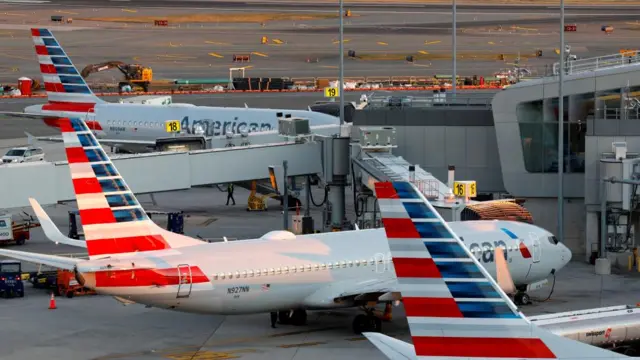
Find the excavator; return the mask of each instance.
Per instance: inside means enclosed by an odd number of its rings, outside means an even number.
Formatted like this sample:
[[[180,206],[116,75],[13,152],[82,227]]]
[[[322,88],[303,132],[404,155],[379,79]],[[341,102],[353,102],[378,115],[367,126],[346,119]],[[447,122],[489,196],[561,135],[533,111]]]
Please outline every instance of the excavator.
[[[153,73],[151,68],[136,64],[128,64],[118,61],[109,61],[104,63],[94,64],[90,64],[83,68],[80,75],[84,78],[88,77],[90,74],[116,68],[124,74],[125,80],[118,83],[121,90],[123,86],[128,85],[132,87],[137,86],[141,87],[144,92],[148,92],[150,83],[153,79]]]

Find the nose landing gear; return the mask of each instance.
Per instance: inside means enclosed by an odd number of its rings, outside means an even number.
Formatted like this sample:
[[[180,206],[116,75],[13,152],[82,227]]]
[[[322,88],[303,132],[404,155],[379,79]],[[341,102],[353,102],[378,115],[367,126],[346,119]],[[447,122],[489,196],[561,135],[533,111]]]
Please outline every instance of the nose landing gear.
[[[514,299],[514,303],[519,306],[523,305],[527,305],[531,304],[531,300],[529,295],[525,292],[519,291],[515,294]]]

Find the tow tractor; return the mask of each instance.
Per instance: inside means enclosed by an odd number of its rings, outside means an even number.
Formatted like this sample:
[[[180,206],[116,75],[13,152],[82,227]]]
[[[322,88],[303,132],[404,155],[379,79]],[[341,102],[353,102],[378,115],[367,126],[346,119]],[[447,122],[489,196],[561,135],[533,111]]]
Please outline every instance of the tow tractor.
[[[12,260],[2,260],[0,263],[0,297],[5,298],[11,298],[16,296],[20,297],[24,297],[24,288],[22,280],[21,264],[20,261]]]
[[[41,226],[33,217],[25,212],[24,214],[29,218],[22,218],[20,222],[14,222],[12,214],[0,214],[0,245],[4,245],[12,243],[19,245],[25,245],[26,240],[30,239],[30,229]]]

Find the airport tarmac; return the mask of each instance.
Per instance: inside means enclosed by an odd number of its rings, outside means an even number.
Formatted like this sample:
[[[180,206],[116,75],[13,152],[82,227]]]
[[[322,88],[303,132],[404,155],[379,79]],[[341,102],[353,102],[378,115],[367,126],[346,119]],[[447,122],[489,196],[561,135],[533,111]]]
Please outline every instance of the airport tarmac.
[[[3,43],[3,52],[0,56],[0,82],[14,83],[19,75],[41,79],[28,28],[50,26],[78,67],[113,60],[148,65],[154,69],[154,79],[229,78],[229,67],[246,67],[246,77],[336,77],[338,72],[337,15],[330,10],[320,9],[242,7],[204,3],[205,8],[137,8],[135,3],[122,3],[122,8],[27,6],[0,5],[0,39]],[[399,7],[395,9],[354,9],[352,17],[345,19],[345,50],[355,50],[356,58],[345,60],[345,76],[430,76],[450,73],[452,65],[451,48],[450,10],[441,8],[414,9]],[[502,69],[511,68],[516,57],[520,54],[522,66],[530,67],[539,73],[548,65],[557,60],[558,16],[551,11],[523,11],[504,7],[495,11],[463,9],[458,12],[458,71],[461,76],[481,75],[488,76]],[[640,26],[636,21],[640,11],[598,8],[597,12],[567,11],[566,24],[577,23],[579,31],[566,34],[566,40],[579,58],[616,53],[622,48],[631,48]],[[172,26],[164,29],[152,26],[150,19],[145,23],[124,22],[138,17],[168,18]],[[89,80],[117,82],[122,76],[116,69],[103,73],[90,75]],[[276,13],[288,16],[309,16],[300,20],[265,17],[264,26],[254,17]],[[254,16],[250,22],[228,24],[223,17],[238,15]],[[73,18],[73,24],[58,25],[50,22],[50,16],[56,14]],[[234,54],[251,54],[251,62],[240,64],[230,61]],[[614,25],[615,31],[607,36],[599,28],[604,24]],[[532,56],[538,48],[544,51],[540,59]],[[411,54],[417,59],[412,64],[404,60]],[[262,36],[269,37],[269,44],[259,44]],[[176,16],[184,16],[178,23],[171,23]],[[498,60],[498,54],[505,54],[505,60]],[[201,23],[204,15],[212,17]]]
[[[386,359],[370,343],[351,332],[351,320],[359,311],[355,309],[330,312],[311,312],[307,327],[280,326],[276,329],[269,328],[269,314],[234,316],[194,315],[149,308],[139,305],[124,306],[108,296],[93,296],[68,298],[57,297],[57,310],[48,310],[49,294],[26,283],[26,298],[0,299],[0,320],[4,329],[19,329],[19,331],[5,331],[0,340],[0,359],[29,360],[45,357],[55,359],[252,359],[279,360],[351,359],[355,358]],[[243,204],[249,194],[245,189],[236,189],[236,206],[225,206],[226,194],[214,188],[200,188],[184,191],[156,194],[153,200],[147,194],[139,197],[146,210],[184,210],[189,216],[185,222],[185,234],[219,239],[226,235],[229,239],[256,237],[282,226],[280,206],[273,200],[267,212],[246,213]],[[595,276],[593,266],[578,262],[573,262],[557,273],[557,279],[551,299],[543,301],[551,290],[550,285],[531,294],[536,303],[522,308],[524,314],[531,315],[640,302],[640,273]],[[12,249],[57,254],[79,253],[82,249],[54,244],[44,238],[41,229],[35,229],[26,245]],[[383,332],[410,342],[404,310],[399,306],[394,309],[393,321],[383,324]],[[74,208],[73,204],[44,207],[63,232],[67,231],[67,211]],[[314,207],[311,212],[317,225],[321,219],[320,210]],[[352,200],[347,196],[347,208],[352,209]],[[314,189],[314,194],[320,197],[322,192]],[[25,265],[26,270],[34,270],[33,266]],[[351,211],[347,216],[353,218]]]

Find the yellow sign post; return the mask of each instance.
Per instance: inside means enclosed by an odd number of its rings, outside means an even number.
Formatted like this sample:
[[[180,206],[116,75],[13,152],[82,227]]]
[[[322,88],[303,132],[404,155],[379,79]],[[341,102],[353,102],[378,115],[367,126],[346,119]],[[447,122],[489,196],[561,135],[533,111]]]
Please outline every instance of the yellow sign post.
[[[477,187],[475,181],[455,181],[452,189],[455,196],[460,197],[468,198],[472,198],[477,196]]]
[[[324,97],[329,98],[333,98],[338,97],[340,96],[340,92],[339,88],[335,87],[328,87],[324,88]]]
[[[176,120],[169,120],[165,122],[165,129],[167,133],[179,133],[181,130],[181,125],[180,121]]]

